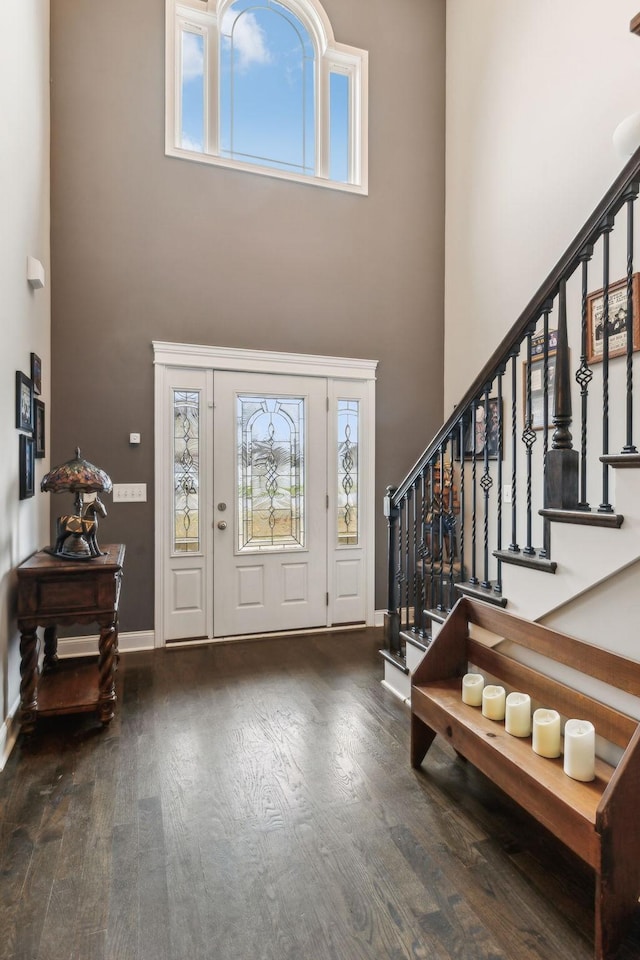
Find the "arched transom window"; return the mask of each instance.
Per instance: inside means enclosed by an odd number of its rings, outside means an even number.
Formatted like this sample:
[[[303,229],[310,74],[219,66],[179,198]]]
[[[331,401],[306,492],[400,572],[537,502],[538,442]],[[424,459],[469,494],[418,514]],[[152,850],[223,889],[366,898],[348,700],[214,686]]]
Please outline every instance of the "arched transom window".
[[[167,0],[167,81],[166,154],[364,193],[367,189],[367,52],[335,42],[327,15],[315,0]]]

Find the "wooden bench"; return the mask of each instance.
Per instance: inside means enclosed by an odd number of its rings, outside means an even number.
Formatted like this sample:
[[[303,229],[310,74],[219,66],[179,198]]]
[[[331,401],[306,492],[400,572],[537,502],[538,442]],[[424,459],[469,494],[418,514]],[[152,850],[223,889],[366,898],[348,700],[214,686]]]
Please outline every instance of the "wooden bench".
[[[595,960],[612,960],[637,908],[640,891],[640,831],[638,823],[640,804],[640,727],[636,719],[554,678],[555,664],[547,661],[539,669],[524,665],[509,654],[509,645],[488,638],[483,630],[635,696],[640,696],[640,664],[553,630],[509,614],[489,604],[464,598],[459,600],[413,675],[411,701],[411,763],[419,768],[436,734],[443,735],[457,752],[473,764],[595,870],[596,879],[595,916]],[[485,719],[480,709],[461,702],[461,679],[470,665],[508,689],[530,694],[534,705],[556,709],[563,717],[591,720],[598,735],[625,751],[616,767],[596,758],[596,780],[584,784],[564,775],[562,757],[553,760],[540,757],[531,749],[531,738],[516,738],[506,733],[504,723]]]

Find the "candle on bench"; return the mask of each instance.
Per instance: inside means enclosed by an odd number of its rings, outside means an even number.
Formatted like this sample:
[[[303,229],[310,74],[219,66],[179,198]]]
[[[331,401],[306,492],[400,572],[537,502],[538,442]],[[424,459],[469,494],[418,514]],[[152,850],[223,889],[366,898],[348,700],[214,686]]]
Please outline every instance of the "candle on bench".
[[[518,737],[528,737],[531,733],[531,700],[528,694],[516,692],[512,692],[507,696],[506,701],[505,728],[508,734]]]
[[[533,730],[532,745],[534,752],[541,756],[548,758],[555,758],[560,756],[560,717],[557,711],[549,709],[542,708],[536,710],[533,715]]]
[[[489,719],[498,721],[504,720],[505,714],[505,708],[506,692],[504,687],[495,685],[488,685],[484,687],[482,697],[482,714]]]
[[[462,685],[462,701],[466,704],[473,706],[481,706],[484,686],[484,678],[481,674],[475,673],[468,673],[463,676]]]
[[[586,782],[593,780],[595,776],[595,730],[593,724],[588,721],[575,719],[569,719],[565,725],[564,738],[564,772],[573,779]]]

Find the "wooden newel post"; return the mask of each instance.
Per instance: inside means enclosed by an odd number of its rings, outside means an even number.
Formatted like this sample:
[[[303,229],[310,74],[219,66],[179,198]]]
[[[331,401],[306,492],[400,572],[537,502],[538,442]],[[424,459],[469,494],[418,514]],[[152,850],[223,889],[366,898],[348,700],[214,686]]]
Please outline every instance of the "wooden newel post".
[[[386,649],[397,653],[400,647],[399,641],[400,623],[399,618],[398,587],[396,575],[396,565],[398,553],[398,509],[393,503],[393,498],[396,488],[388,485],[384,499],[384,514],[387,519],[388,531],[388,605],[384,620],[384,633]]]
[[[574,510],[578,509],[579,465],[579,452],[573,449],[570,427],[572,420],[571,395],[571,377],[567,330],[566,299],[566,281],[561,280],[559,290],[558,327],[553,412],[553,423],[555,427],[551,448],[547,453],[545,475],[545,508]]]

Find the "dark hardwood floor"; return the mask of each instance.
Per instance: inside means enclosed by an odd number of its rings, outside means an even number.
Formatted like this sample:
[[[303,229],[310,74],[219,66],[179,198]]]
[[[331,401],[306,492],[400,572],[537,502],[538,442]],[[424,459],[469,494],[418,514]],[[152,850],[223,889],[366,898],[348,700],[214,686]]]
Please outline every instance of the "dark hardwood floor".
[[[117,680],[119,703],[116,718],[104,731],[86,716],[41,720],[32,740],[21,738],[0,777],[0,960],[419,960],[589,960],[592,956],[592,882],[586,869],[476,771],[437,741],[418,774],[409,767],[409,710],[380,685],[379,638],[373,631],[165,650],[122,656]],[[620,952],[620,960],[640,957],[640,921]]]

